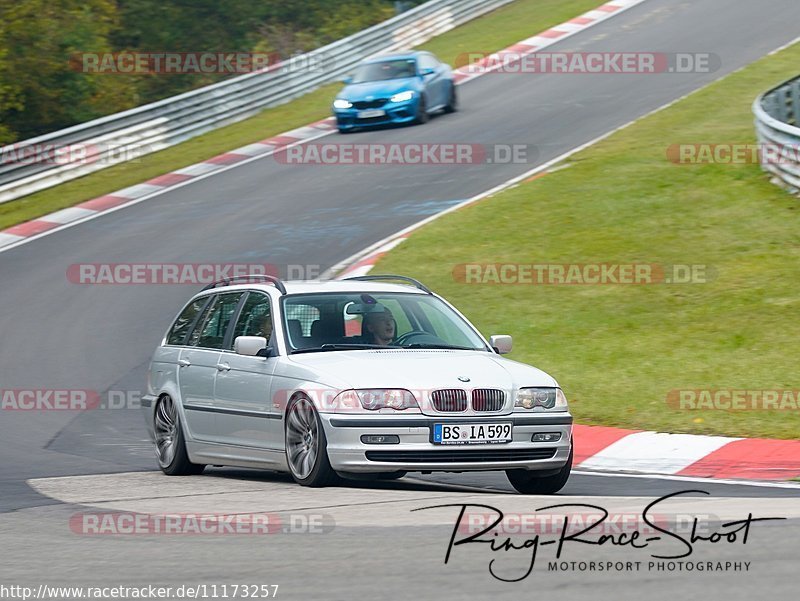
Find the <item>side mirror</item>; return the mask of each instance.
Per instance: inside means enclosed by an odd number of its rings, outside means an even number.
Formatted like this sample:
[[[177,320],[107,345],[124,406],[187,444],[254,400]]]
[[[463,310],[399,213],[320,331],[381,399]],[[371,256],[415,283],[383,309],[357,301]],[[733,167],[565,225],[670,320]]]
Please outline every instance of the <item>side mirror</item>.
[[[262,355],[261,351],[267,349],[267,339],[260,336],[237,336],[234,342],[234,352],[240,355],[251,356],[257,356]]]
[[[429,67],[430,68],[426,68],[420,69],[420,76],[424,77],[432,74],[436,71],[434,69]]]
[[[512,335],[494,335],[490,337],[490,344],[498,354],[507,354],[512,351],[513,343]]]
[[[351,83],[352,83],[353,77],[348,75],[348,76],[343,77],[340,81],[344,84],[347,85]]]

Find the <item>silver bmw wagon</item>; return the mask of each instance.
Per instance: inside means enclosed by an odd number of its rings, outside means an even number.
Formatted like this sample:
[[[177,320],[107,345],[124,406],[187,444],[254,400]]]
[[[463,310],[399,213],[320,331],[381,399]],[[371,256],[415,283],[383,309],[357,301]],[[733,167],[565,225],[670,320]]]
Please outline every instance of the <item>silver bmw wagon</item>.
[[[398,478],[409,472],[452,472],[504,470],[513,487],[525,494],[551,494],[564,487],[572,465],[572,420],[564,394],[553,377],[533,367],[501,357],[512,349],[511,336],[499,335],[486,340],[455,307],[417,281],[403,276],[371,275],[336,281],[284,281],[270,276],[250,276],[213,283],[194,296],[179,313],[153,355],[142,405],[160,468],[168,475],[200,474],[206,465],[238,466],[287,471],[302,486],[325,486],[341,477]]]

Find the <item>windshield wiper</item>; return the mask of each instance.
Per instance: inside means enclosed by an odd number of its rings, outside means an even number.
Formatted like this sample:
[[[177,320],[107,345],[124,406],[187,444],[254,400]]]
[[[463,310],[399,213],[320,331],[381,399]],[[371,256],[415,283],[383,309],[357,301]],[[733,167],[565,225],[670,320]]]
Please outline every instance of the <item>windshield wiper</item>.
[[[413,343],[406,345],[402,346],[402,348],[407,349],[438,349],[461,350],[482,350],[471,347],[444,344],[442,343]]]
[[[315,347],[304,348],[293,350],[292,354],[315,352],[320,352],[342,350],[352,350],[375,349],[384,349],[388,347],[375,344],[343,344],[325,344]]]

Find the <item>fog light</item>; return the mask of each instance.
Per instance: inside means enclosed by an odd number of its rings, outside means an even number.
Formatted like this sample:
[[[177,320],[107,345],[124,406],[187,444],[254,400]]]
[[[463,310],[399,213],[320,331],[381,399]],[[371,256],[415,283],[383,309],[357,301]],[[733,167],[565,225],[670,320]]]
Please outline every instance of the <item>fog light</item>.
[[[532,442],[558,442],[561,438],[561,433],[557,432],[552,433],[539,433],[533,434],[532,438]]]
[[[399,444],[400,440],[398,435],[362,435],[360,439],[362,443],[367,444]]]

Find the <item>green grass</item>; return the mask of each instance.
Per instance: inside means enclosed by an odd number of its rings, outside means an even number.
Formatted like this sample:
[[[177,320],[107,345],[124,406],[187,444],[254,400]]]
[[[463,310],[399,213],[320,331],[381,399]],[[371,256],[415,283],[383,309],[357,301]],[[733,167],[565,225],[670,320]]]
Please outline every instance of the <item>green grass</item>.
[[[137,161],[118,165],[43,191],[0,205],[0,229],[91,199],[204,160],[225,152],[326,117],[330,115],[330,102],[341,84],[331,84],[310,93],[290,103],[269,109],[252,118],[198,137],[160,152],[145,156]],[[508,46],[550,27],[598,6],[602,0],[519,0],[503,8],[433,39],[420,47],[438,54],[443,61],[452,63],[464,52],[491,52]]]
[[[756,164],[679,165],[666,160],[666,148],[673,143],[755,142],[750,105],[758,93],[797,73],[800,44],[760,61],[623,130],[570,158],[570,167],[523,184],[436,220],[416,233],[381,260],[375,272],[401,273],[417,277],[455,303],[485,334],[508,333],[516,337],[514,359],[534,364],[555,376],[565,390],[580,423],[692,433],[721,434],[749,437],[799,438],[800,411],[692,411],[670,408],[664,400],[672,389],[800,389],[797,346],[800,309],[800,207],[797,200],[771,184]],[[453,280],[453,268],[460,263],[643,263],[708,265],[715,276],[709,283],[599,286],[465,284]]]

